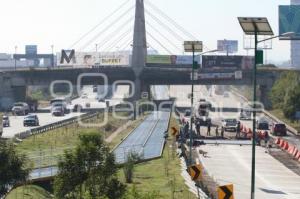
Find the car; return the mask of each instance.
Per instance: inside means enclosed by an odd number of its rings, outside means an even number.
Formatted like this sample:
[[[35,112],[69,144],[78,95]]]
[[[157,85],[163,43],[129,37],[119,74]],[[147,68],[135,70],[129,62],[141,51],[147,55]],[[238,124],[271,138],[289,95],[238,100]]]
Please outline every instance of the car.
[[[251,120],[252,118],[252,114],[250,109],[244,108],[246,109],[241,109],[239,119],[242,120]]]
[[[18,103],[14,103],[12,110],[13,115],[26,115],[28,114],[30,109],[29,108],[28,104],[24,102],[16,102]]]
[[[10,125],[10,121],[8,116],[4,115],[2,118],[2,126],[5,127],[9,127]]]
[[[80,97],[83,99],[87,99],[88,97],[86,93],[85,93]]]
[[[231,118],[227,118],[229,119],[223,119],[222,122],[222,127],[223,127],[225,131],[236,131],[237,129],[237,123],[238,123],[237,119]]]
[[[287,134],[287,129],[285,124],[283,123],[275,123],[272,125],[271,132],[272,134],[276,136],[286,136]]]
[[[64,113],[64,109],[62,105],[56,104],[58,105],[53,106],[51,110],[52,115],[55,116],[64,116],[65,112]]]
[[[73,112],[81,112],[81,110],[83,107],[79,104],[75,104],[73,107]]]
[[[28,116],[24,117],[23,124],[25,126],[39,126],[39,120],[37,115],[33,114],[31,115],[26,115]]]
[[[257,127],[257,130],[269,130],[269,122],[264,118],[262,118],[258,120],[257,119],[256,123]]]

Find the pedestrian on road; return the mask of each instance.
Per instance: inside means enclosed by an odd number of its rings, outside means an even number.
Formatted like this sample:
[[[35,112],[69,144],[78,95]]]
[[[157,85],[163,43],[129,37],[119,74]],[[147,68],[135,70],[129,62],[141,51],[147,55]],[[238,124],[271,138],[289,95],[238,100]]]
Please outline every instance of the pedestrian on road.
[[[268,131],[265,131],[264,134],[264,140],[266,149],[270,148],[269,147],[269,141],[270,137]]]
[[[240,121],[237,122],[236,136],[237,139],[240,138]]]
[[[224,127],[222,125],[221,130],[221,137],[224,138]]]
[[[211,123],[209,122],[207,126],[207,136],[210,136],[211,127]]]
[[[218,130],[219,132],[218,126],[216,126],[215,133],[216,137],[220,136],[219,135],[219,133]]]
[[[184,127],[184,136],[187,137],[188,136],[189,128],[189,122],[186,122],[185,126]]]
[[[201,128],[200,121],[197,121],[196,124],[196,129],[197,135],[201,137],[201,133],[200,128]]]

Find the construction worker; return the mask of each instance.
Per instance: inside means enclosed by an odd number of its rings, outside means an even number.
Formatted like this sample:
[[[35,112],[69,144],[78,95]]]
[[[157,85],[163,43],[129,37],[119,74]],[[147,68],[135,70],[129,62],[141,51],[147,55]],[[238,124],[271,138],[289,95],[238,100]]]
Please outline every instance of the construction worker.
[[[201,133],[200,128],[201,128],[200,121],[197,121],[196,124],[196,129],[197,135],[201,137]]]
[[[186,122],[186,123],[184,127],[184,136],[187,137],[189,133],[189,122]]]
[[[210,136],[211,127],[211,123],[209,122],[208,121],[207,128],[207,136]]]
[[[240,138],[240,121],[238,121],[237,124],[236,134],[236,138]]]
[[[215,134],[217,138],[219,135],[219,131],[218,133],[219,129],[218,128],[220,127],[216,126],[215,130]]]
[[[221,128],[221,137],[224,138],[224,132],[225,130],[223,126]]]

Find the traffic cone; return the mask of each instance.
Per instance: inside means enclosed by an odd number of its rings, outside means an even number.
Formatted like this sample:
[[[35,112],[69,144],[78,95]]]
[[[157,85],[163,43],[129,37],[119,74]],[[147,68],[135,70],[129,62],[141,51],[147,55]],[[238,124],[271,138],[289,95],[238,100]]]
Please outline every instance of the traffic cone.
[[[284,146],[285,141],[282,139],[281,138],[279,145],[282,149]]]
[[[299,152],[299,151],[296,147],[292,154],[294,158],[298,159],[296,157],[296,156]]]
[[[276,138],[275,143],[275,144],[279,145],[280,143],[281,138],[280,140],[280,138]]]
[[[296,149],[295,146],[291,145],[288,147],[288,153],[292,155],[295,149]]]
[[[286,150],[288,150],[289,146],[289,144],[286,140],[284,143],[283,149]]]

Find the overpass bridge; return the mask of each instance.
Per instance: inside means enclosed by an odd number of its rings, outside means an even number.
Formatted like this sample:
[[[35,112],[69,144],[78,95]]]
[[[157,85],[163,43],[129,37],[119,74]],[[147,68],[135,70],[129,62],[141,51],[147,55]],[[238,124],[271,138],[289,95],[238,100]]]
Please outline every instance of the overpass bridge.
[[[73,89],[77,89],[76,85],[101,85],[105,84],[112,85],[128,85],[132,87],[132,83],[139,88],[135,88],[134,99],[140,99],[142,91],[150,93],[150,86],[155,85],[191,85],[191,69],[187,68],[177,68],[174,66],[170,65],[170,67],[150,67],[146,66],[136,75],[134,67],[117,66],[119,67],[106,66],[95,68],[75,68],[41,69],[40,68],[12,71],[5,71],[0,73],[0,97],[1,107],[4,108],[7,103],[25,99],[26,95],[27,86],[50,86],[52,82],[58,81],[58,82],[66,84],[73,85]],[[236,70],[210,70],[200,69],[196,71],[197,76],[194,81],[194,85],[252,85],[253,75],[251,70],[244,70],[237,72],[242,76],[236,77]],[[258,70],[257,75],[257,80],[261,94],[261,102],[267,102],[267,94],[276,80],[284,70],[263,68]],[[103,76],[107,77],[107,81],[103,80]]]

